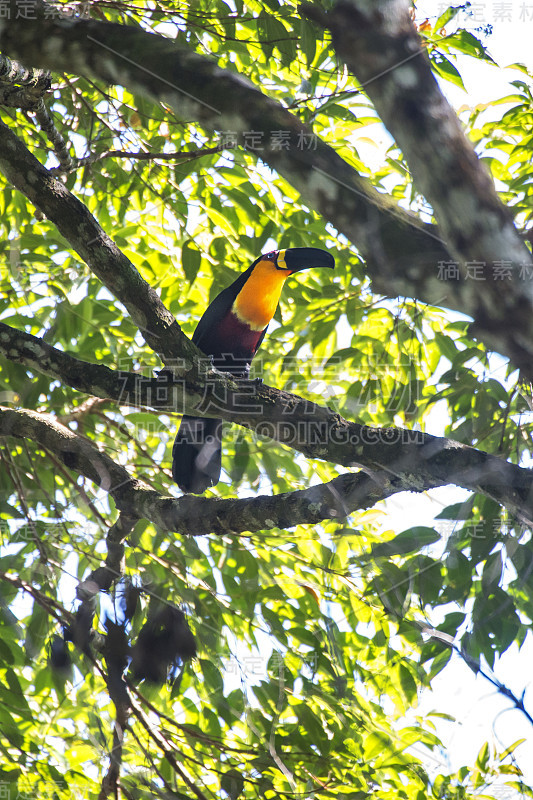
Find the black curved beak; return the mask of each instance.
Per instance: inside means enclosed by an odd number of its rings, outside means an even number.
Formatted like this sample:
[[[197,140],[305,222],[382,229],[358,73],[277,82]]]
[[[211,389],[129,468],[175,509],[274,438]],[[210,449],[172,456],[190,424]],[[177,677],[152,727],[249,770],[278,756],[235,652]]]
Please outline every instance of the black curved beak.
[[[317,248],[303,248],[290,248],[278,251],[277,260],[276,265],[278,269],[285,269],[291,272],[295,272],[309,268],[320,267],[334,268],[335,264],[334,258],[328,251]]]

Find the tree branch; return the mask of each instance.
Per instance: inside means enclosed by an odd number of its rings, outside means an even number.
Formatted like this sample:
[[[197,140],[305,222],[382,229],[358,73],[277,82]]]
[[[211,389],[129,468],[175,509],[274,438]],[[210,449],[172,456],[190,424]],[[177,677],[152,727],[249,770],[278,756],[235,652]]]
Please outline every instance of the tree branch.
[[[419,491],[450,483],[485,494],[511,510],[523,521],[530,519],[533,501],[532,470],[523,469],[500,458],[454,441],[416,431],[394,428],[378,429],[345,420],[333,411],[283,391],[246,381],[222,384],[226,377],[221,375],[214,392],[210,382],[200,385],[181,381],[172,383],[81,361],[29,334],[17,331],[0,322],[0,351],[13,361],[24,364],[81,391],[114,400],[120,404],[147,407],[157,411],[188,412],[204,416],[217,415],[269,437],[305,455],[349,467],[363,467],[379,474],[380,491],[386,493],[374,497],[375,488],[363,483],[365,489],[370,488],[374,502],[400,490]],[[347,501],[347,514],[356,509]],[[391,492],[384,486],[391,482]]]
[[[405,155],[418,187],[433,206],[441,231],[460,268],[460,281],[464,284],[468,264],[478,263],[475,283],[470,282],[471,294],[468,313],[475,319],[474,328],[489,346],[510,356],[517,365],[527,368],[529,377],[533,375],[531,361],[533,350],[533,283],[523,279],[524,267],[533,265],[532,256],[514,226],[510,211],[499,200],[491,178],[464,134],[456,114],[442,93],[432,72],[427,52],[410,16],[410,6],[406,0],[339,0],[330,13],[326,13],[310,4],[303,4],[303,14],[331,30],[335,49],[361,84]],[[498,269],[509,270],[510,279],[498,278]]]
[[[154,290],[140,275],[134,266],[103,230],[84,204],[71,194],[61,182],[53,177],[28,150],[22,141],[0,121],[0,169],[11,183],[20,191],[55,224],[60,232],[101,281],[125,307],[147,342],[166,362],[183,362],[182,370],[190,369],[193,361],[204,356],[182,332],[180,326],[164,305]]]
[[[23,65],[12,60],[5,55],[0,55],[0,85],[3,84],[2,88],[2,92],[7,91],[7,87],[12,87],[17,92],[22,103],[21,108],[33,109],[38,101],[50,90],[51,84],[51,77],[49,72],[41,69],[28,69]]]
[[[131,709],[133,714],[144,728],[149,737],[155,744],[161,752],[173,771],[180,776],[183,781],[199,800],[209,800],[201,790],[188,776],[178,762],[174,749],[171,744],[162,733],[156,730],[144,713],[141,707],[131,698]]]
[[[57,129],[44,101],[44,96],[51,88],[51,78],[49,72],[41,70],[27,70],[23,65],[13,61],[6,56],[0,55],[0,105],[20,108],[35,113],[38,123],[49,139],[52,145],[61,169],[68,172],[73,166],[73,160],[68,151],[70,143],[66,141]]]
[[[120,579],[124,571],[124,555],[125,551],[124,542],[134,528],[138,518],[121,513],[115,523],[109,528],[106,538],[107,555],[104,566],[98,567],[79,583],[77,589],[77,597],[83,603],[95,596],[100,591],[108,592],[115,580]]]
[[[100,451],[90,442],[59,423],[54,417],[27,410],[0,409],[0,435],[12,435],[30,439],[51,449],[65,465],[81,473],[111,494],[119,510],[133,517],[145,517],[164,529],[192,535],[260,530],[275,527],[287,528],[299,524],[314,524],[329,519],[341,519],[357,509],[367,508],[399,491],[422,491],[451,483],[487,495],[506,507],[526,524],[533,524],[533,473],[488,454],[446,439],[398,429],[375,429],[348,422],[332,412],[287,393],[261,386],[256,388],[258,398],[266,401],[243,422],[242,406],[233,407],[230,414],[219,405],[216,413],[263,432],[311,457],[321,458],[352,467],[361,464],[372,470],[372,474],[343,475],[326,484],[295,492],[243,500],[209,499],[185,496],[178,500],[163,496],[142,481],[132,478],[126,470]],[[227,406],[240,396],[236,391],[228,401]],[[86,365],[95,370],[103,369],[97,365]],[[138,376],[127,374],[134,382]]]
[[[48,171],[53,176],[72,172],[81,167],[91,165],[107,158],[124,158],[133,160],[148,161],[160,160],[169,161],[191,161],[209,155],[221,152],[229,147],[222,145],[217,145],[209,148],[199,148],[195,150],[171,152],[146,152],[144,151],[132,152],[120,150],[110,150],[100,153],[94,153],[88,156],[77,159],[69,166],[61,166],[52,168]]]
[[[470,281],[439,280],[438,265],[451,257],[436,227],[419,221],[377,190],[285,108],[235,73],[219,68],[216,63],[169,40],[134,27],[92,20],[45,20],[43,3],[36,3],[36,20],[13,19],[8,22],[0,19],[0,47],[22,61],[122,85],[170,106],[181,119],[195,119],[208,129],[235,134],[238,141],[245,144],[244,133],[260,130],[265,141],[256,154],[300,191],[303,198],[355,244],[366,259],[369,274],[377,291],[414,296],[425,302],[457,309],[474,318],[481,338],[510,358],[533,379],[533,295],[514,284],[507,288],[505,303],[495,307],[493,299],[500,296],[500,282],[491,288],[483,302],[479,283],[474,293]],[[501,207],[493,207],[484,221],[502,228],[502,236],[493,238],[486,228],[486,247],[481,253],[471,248],[479,261],[487,254],[490,265],[500,260],[531,260],[517,244]],[[287,148],[275,147],[273,133],[282,129],[288,134]],[[381,85],[374,68],[369,86]],[[317,149],[309,149],[303,144],[311,135]],[[346,3],[349,17],[355,7]],[[52,39],[56,46],[50,49],[46,43]],[[417,61],[409,49],[409,62]],[[463,212],[467,195],[461,195]],[[318,10],[319,19],[324,25],[324,16]],[[470,207],[468,217],[475,223]],[[453,237],[456,248],[461,239]],[[418,113],[420,102],[412,106]]]
[[[193,535],[203,535],[209,532],[221,534],[260,530],[275,527],[291,527],[297,524],[317,523],[326,519],[340,519],[359,506],[365,508],[403,488],[398,481],[383,481],[381,487],[364,474],[340,476],[329,484],[273,497],[261,497],[243,500],[223,500],[185,496],[178,500],[160,494],[138,479],[133,479],[126,470],[96,448],[92,443],[61,425],[52,416],[27,410],[13,410],[0,407],[0,434],[30,439],[54,450],[65,465],[84,475],[111,495],[119,510],[129,515],[146,518],[163,529]],[[351,498],[350,506],[344,499]]]
[[[199,497],[184,496],[178,500],[161,494],[142,481],[131,477],[128,472],[90,442],[59,423],[52,416],[25,409],[14,410],[0,407],[0,436],[12,436],[29,439],[53,450],[65,465],[88,478],[111,495],[119,511],[131,517],[147,518],[164,530],[194,535],[238,533],[268,529],[274,527],[288,528],[298,524],[317,523],[326,519],[340,519],[359,506],[365,508],[401,489],[393,488],[392,482],[387,481],[387,486],[379,486],[364,474],[340,476],[329,484],[273,497],[261,497],[243,500],[223,500]],[[352,497],[352,509],[347,505],[343,497]]]
[[[498,692],[503,696],[508,698],[516,709],[522,713],[531,725],[533,725],[533,717],[525,707],[524,701],[525,690],[520,698],[507,686],[498,679],[490,669],[482,667],[481,658],[470,655],[464,647],[458,647],[454,642],[454,637],[440,630],[429,627],[426,623],[415,621],[414,623],[419,630],[425,635],[443,644],[460,657],[463,662],[473,671],[475,675],[480,675],[495,687]]]
[[[376,191],[372,184],[281,104],[267,96],[239,74],[220,68],[215,61],[184,48],[161,36],[144,32],[139,28],[91,20],[45,20],[40,4],[36,3],[36,20],[17,20],[14,13],[8,25],[0,18],[0,48],[29,63],[46,65],[50,69],[72,72],[108,83],[120,84],[170,106],[180,119],[197,120],[207,129],[229,135],[245,147],[245,134],[252,130],[261,132],[262,144],[255,152],[266,163],[286,178],[314,208],[354,242],[366,259],[376,290],[388,295],[392,293],[417,296],[429,303],[448,305],[468,313],[468,298],[461,285],[443,286],[437,275],[437,261],[451,258],[435,226],[421,221],[395,204],[390,198]],[[286,147],[277,147],[272,133],[281,130],[287,135]],[[49,39],[57,44],[53,50],[45,45]]]
[[[75,162],[69,152],[72,147],[70,141],[66,140],[58,130],[42,98],[41,98],[36,105],[34,112],[41,128],[48,138],[51,144],[62,171],[69,172],[73,167]]]

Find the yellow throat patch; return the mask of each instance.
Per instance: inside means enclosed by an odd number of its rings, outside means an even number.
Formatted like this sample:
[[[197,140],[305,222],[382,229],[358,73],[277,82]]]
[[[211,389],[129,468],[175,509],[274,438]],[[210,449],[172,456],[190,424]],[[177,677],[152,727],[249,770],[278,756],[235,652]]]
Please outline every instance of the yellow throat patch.
[[[284,283],[290,273],[276,269],[275,264],[270,261],[260,261],[254,268],[250,276],[236,298],[234,303],[233,310],[240,321],[246,324],[253,330],[263,330],[269,324],[276,310]],[[278,257],[279,266],[284,266],[283,258]]]

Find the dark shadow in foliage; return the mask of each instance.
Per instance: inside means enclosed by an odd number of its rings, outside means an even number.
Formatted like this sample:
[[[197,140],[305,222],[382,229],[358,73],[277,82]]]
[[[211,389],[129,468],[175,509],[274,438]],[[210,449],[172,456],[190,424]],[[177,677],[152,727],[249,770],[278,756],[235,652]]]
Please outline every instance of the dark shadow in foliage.
[[[69,674],[72,662],[67,642],[64,637],[57,634],[53,634],[50,644],[50,654],[49,659],[51,667],[57,672],[66,676]]]
[[[131,670],[134,680],[139,681],[143,679],[153,683],[165,683],[169,672],[174,673],[179,663],[191,659],[196,656],[197,649],[195,639],[182,611],[175,606],[157,601],[152,601],[149,608],[147,620],[140,631],[137,640],[131,651]]]
[[[71,642],[80,650],[87,655],[90,654],[90,646],[93,634],[92,628],[96,605],[94,599],[91,601],[82,602],[75,613],[73,621],[69,626],[65,626],[63,633],[64,642]]]
[[[107,617],[104,624],[107,631],[104,653],[107,669],[107,683],[110,696],[115,704],[125,708],[129,707],[129,700],[123,674],[127,666],[130,651],[128,636],[124,624],[117,623]]]
[[[135,584],[130,580],[124,578],[123,585],[123,590],[121,594],[120,607],[124,615],[126,621],[131,621],[137,610],[140,596],[142,592],[142,587]]]

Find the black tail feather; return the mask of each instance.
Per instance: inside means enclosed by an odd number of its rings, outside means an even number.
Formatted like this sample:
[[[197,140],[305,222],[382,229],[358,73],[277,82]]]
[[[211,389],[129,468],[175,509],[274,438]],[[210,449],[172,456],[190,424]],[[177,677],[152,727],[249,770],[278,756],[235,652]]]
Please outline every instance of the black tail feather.
[[[206,489],[216,485],[220,478],[221,466],[221,447],[222,419],[199,418],[184,415],[173,446],[173,461],[172,470],[173,478],[183,492],[199,494],[203,493]]]

